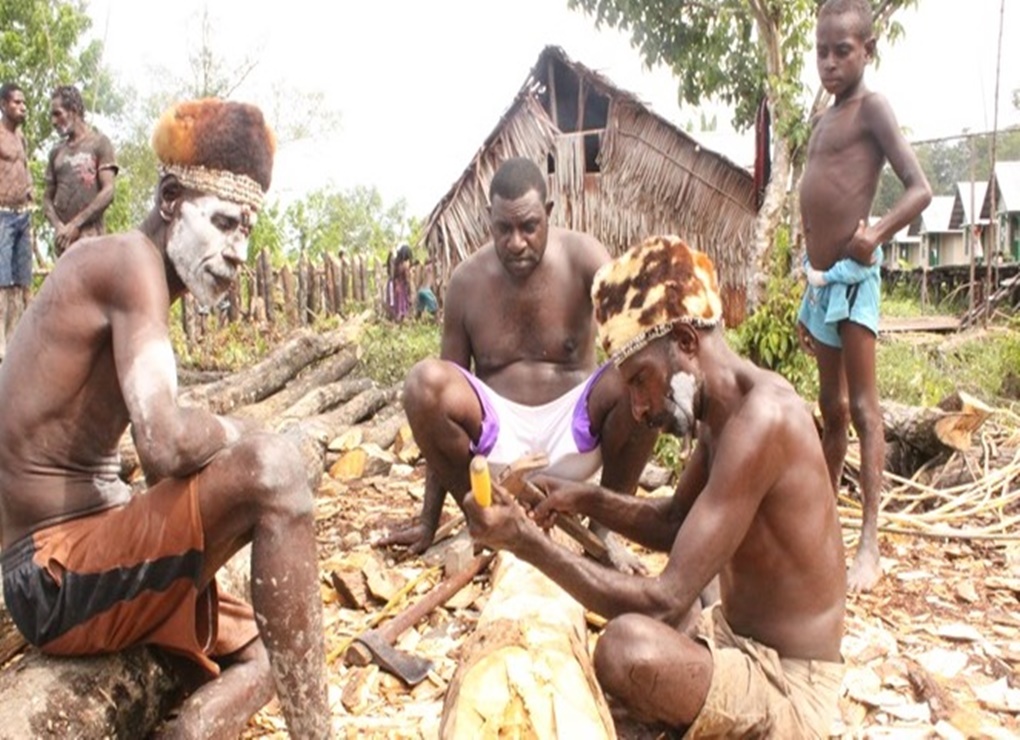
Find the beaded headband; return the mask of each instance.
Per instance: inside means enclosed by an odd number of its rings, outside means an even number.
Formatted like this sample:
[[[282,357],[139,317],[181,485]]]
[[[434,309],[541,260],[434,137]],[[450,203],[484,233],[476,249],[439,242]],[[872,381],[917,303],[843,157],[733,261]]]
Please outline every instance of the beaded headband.
[[[622,363],[657,339],[667,335],[679,324],[686,324],[699,329],[709,329],[715,327],[719,323],[718,319],[708,320],[695,317],[682,317],[669,322],[657,325],[634,337],[621,347],[610,359],[616,367],[620,367]]]
[[[190,166],[170,164],[165,164],[160,166],[162,174],[172,174],[187,188],[214,195],[229,201],[248,206],[257,212],[262,207],[264,194],[260,185],[248,176],[227,171],[212,169],[196,165]]]

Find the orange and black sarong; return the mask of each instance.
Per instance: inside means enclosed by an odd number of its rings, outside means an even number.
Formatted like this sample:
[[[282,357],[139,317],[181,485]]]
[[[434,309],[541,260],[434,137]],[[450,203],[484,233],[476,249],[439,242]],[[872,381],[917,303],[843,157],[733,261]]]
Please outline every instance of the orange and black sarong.
[[[0,557],[6,607],[25,638],[44,652],[57,655],[85,655],[114,652],[137,644],[150,644],[193,659],[214,676],[219,674],[219,666],[209,658],[230,655],[250,643],[259,634],[250,605],[217,591],[215,580],[203,589],[199,589],[204,559],[204,536],[195,485],[190,480],[166,480],[121,506],[38,530],[5,549]]]

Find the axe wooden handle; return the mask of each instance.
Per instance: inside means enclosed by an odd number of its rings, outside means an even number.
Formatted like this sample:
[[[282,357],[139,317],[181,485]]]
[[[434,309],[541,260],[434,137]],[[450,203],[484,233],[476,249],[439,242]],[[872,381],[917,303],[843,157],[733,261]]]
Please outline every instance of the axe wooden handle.
[[[494,557],[494,552],[476,556],[466,569],[441,581],[437,586],[416,602],[379,628],[375,630],[387,643],[392,644],[407,630],[451,598],[471,581],[478,574],[486,568]],[[372,654],[366,647],[355,639],[347,649],[345,660],[348,664],[359,665],[368,665],[372,660]]]

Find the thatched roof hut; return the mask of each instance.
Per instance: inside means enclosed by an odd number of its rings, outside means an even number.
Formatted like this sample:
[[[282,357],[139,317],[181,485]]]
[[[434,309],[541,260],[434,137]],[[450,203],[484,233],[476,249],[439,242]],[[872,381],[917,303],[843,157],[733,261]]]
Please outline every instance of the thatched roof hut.
[[[444,282],[454,266],[489,240],[487,212],[489,181],[502,161],[513,156],[530,157],[548,173],[549,193],[555,203],[551,223],[593,234],[615,255],[650,234],[676,233],[714,258],[723,287],[727,322],[734,326],[744,318],[747,286],[752,276],[752,233],[756,214],[753,182],[750,173],[719,154],[704,148],[693,138],[650,110],[634,94],[621,90],[599,74],[569,59],[559,47],[546,47],[511,105],[460,177],[429,215],[422,239]]]

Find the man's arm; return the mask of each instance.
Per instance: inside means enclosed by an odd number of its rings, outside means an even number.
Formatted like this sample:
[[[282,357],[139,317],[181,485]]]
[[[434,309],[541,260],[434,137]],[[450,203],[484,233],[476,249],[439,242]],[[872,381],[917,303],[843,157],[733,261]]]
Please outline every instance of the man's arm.
[[[886,99],[881,94],[873,93],[864,98],[861,111],[864,123],[869,129],[883,154],[904,186],[904,192],[889,211],[874,225],[869,227],[863,220],[847,247],[847,254],[863,264],[871,264],[873,251],[880,244],[886,242],[901,229],[911,223],[930,203],[932,195],[931,188],[912,148],[900,130],[894,112]]]
[[[56,212],[53,200],[56,192],[55,162],[56,152],[56,148],[50,152],[45,173],[45,181],[43,205],[44,214],[50,224],[55,231],[58,231],[64,226]]]
[[[161,267],[154,261],[159,258],[152,254],[139,261],[145,264],[136,268],[132,280],[106,280],[106,306],[111,328],[114,357],[122,394],[130,416],[133,437],[143,469],[150,480],[186,476],[204,467],[215,454],[238,439],[242,430],[241,425],[198,408],[182,408],[177,405],[176,368],[167,325],[168,298]]]
[[[639,497],[620,493],[588,483],[575,483],[536,475],[535,481],[541,487],[550,491],[550,496],[535,509],[534,519],[542,527],[551,526],[553,515],[557,513],[586,515],[613,531],[651,550],[667,553],[672,548],[679,530],[707,480],[708,463],[705,445],[699,444],[695,448],[682,473],[672,497]]]
[[[446,292],[441,343],[440,358],[454,363],[471,371],[471,342],[467,330],[466,317],[470,312],[482,310],[478,307],[468,305],[473,293],[471,283],[477,270],[468,260],[458,265],[453,272]],[[477,254],[468,259],[477,259]]]
[[[693,502],[672,546],[666,566],[657,578],[622,574],[569,551],[550,540],[514,505],[495,505],[482,509],[468,493],[464,504],[473,537],[484,544],[507,549],[538,568],[589,609],[609,618],[634,611],[675,626],[682,622],[702,590],[725,566],[742,542],[763,500],[792,454],[777,437],[784,411],[777,404],[748,411],[745,406],[738,417],[731,419],[718,443],[714,463],[701,494]],[[764,445],[761,440],[774,440],[775,444]]]

